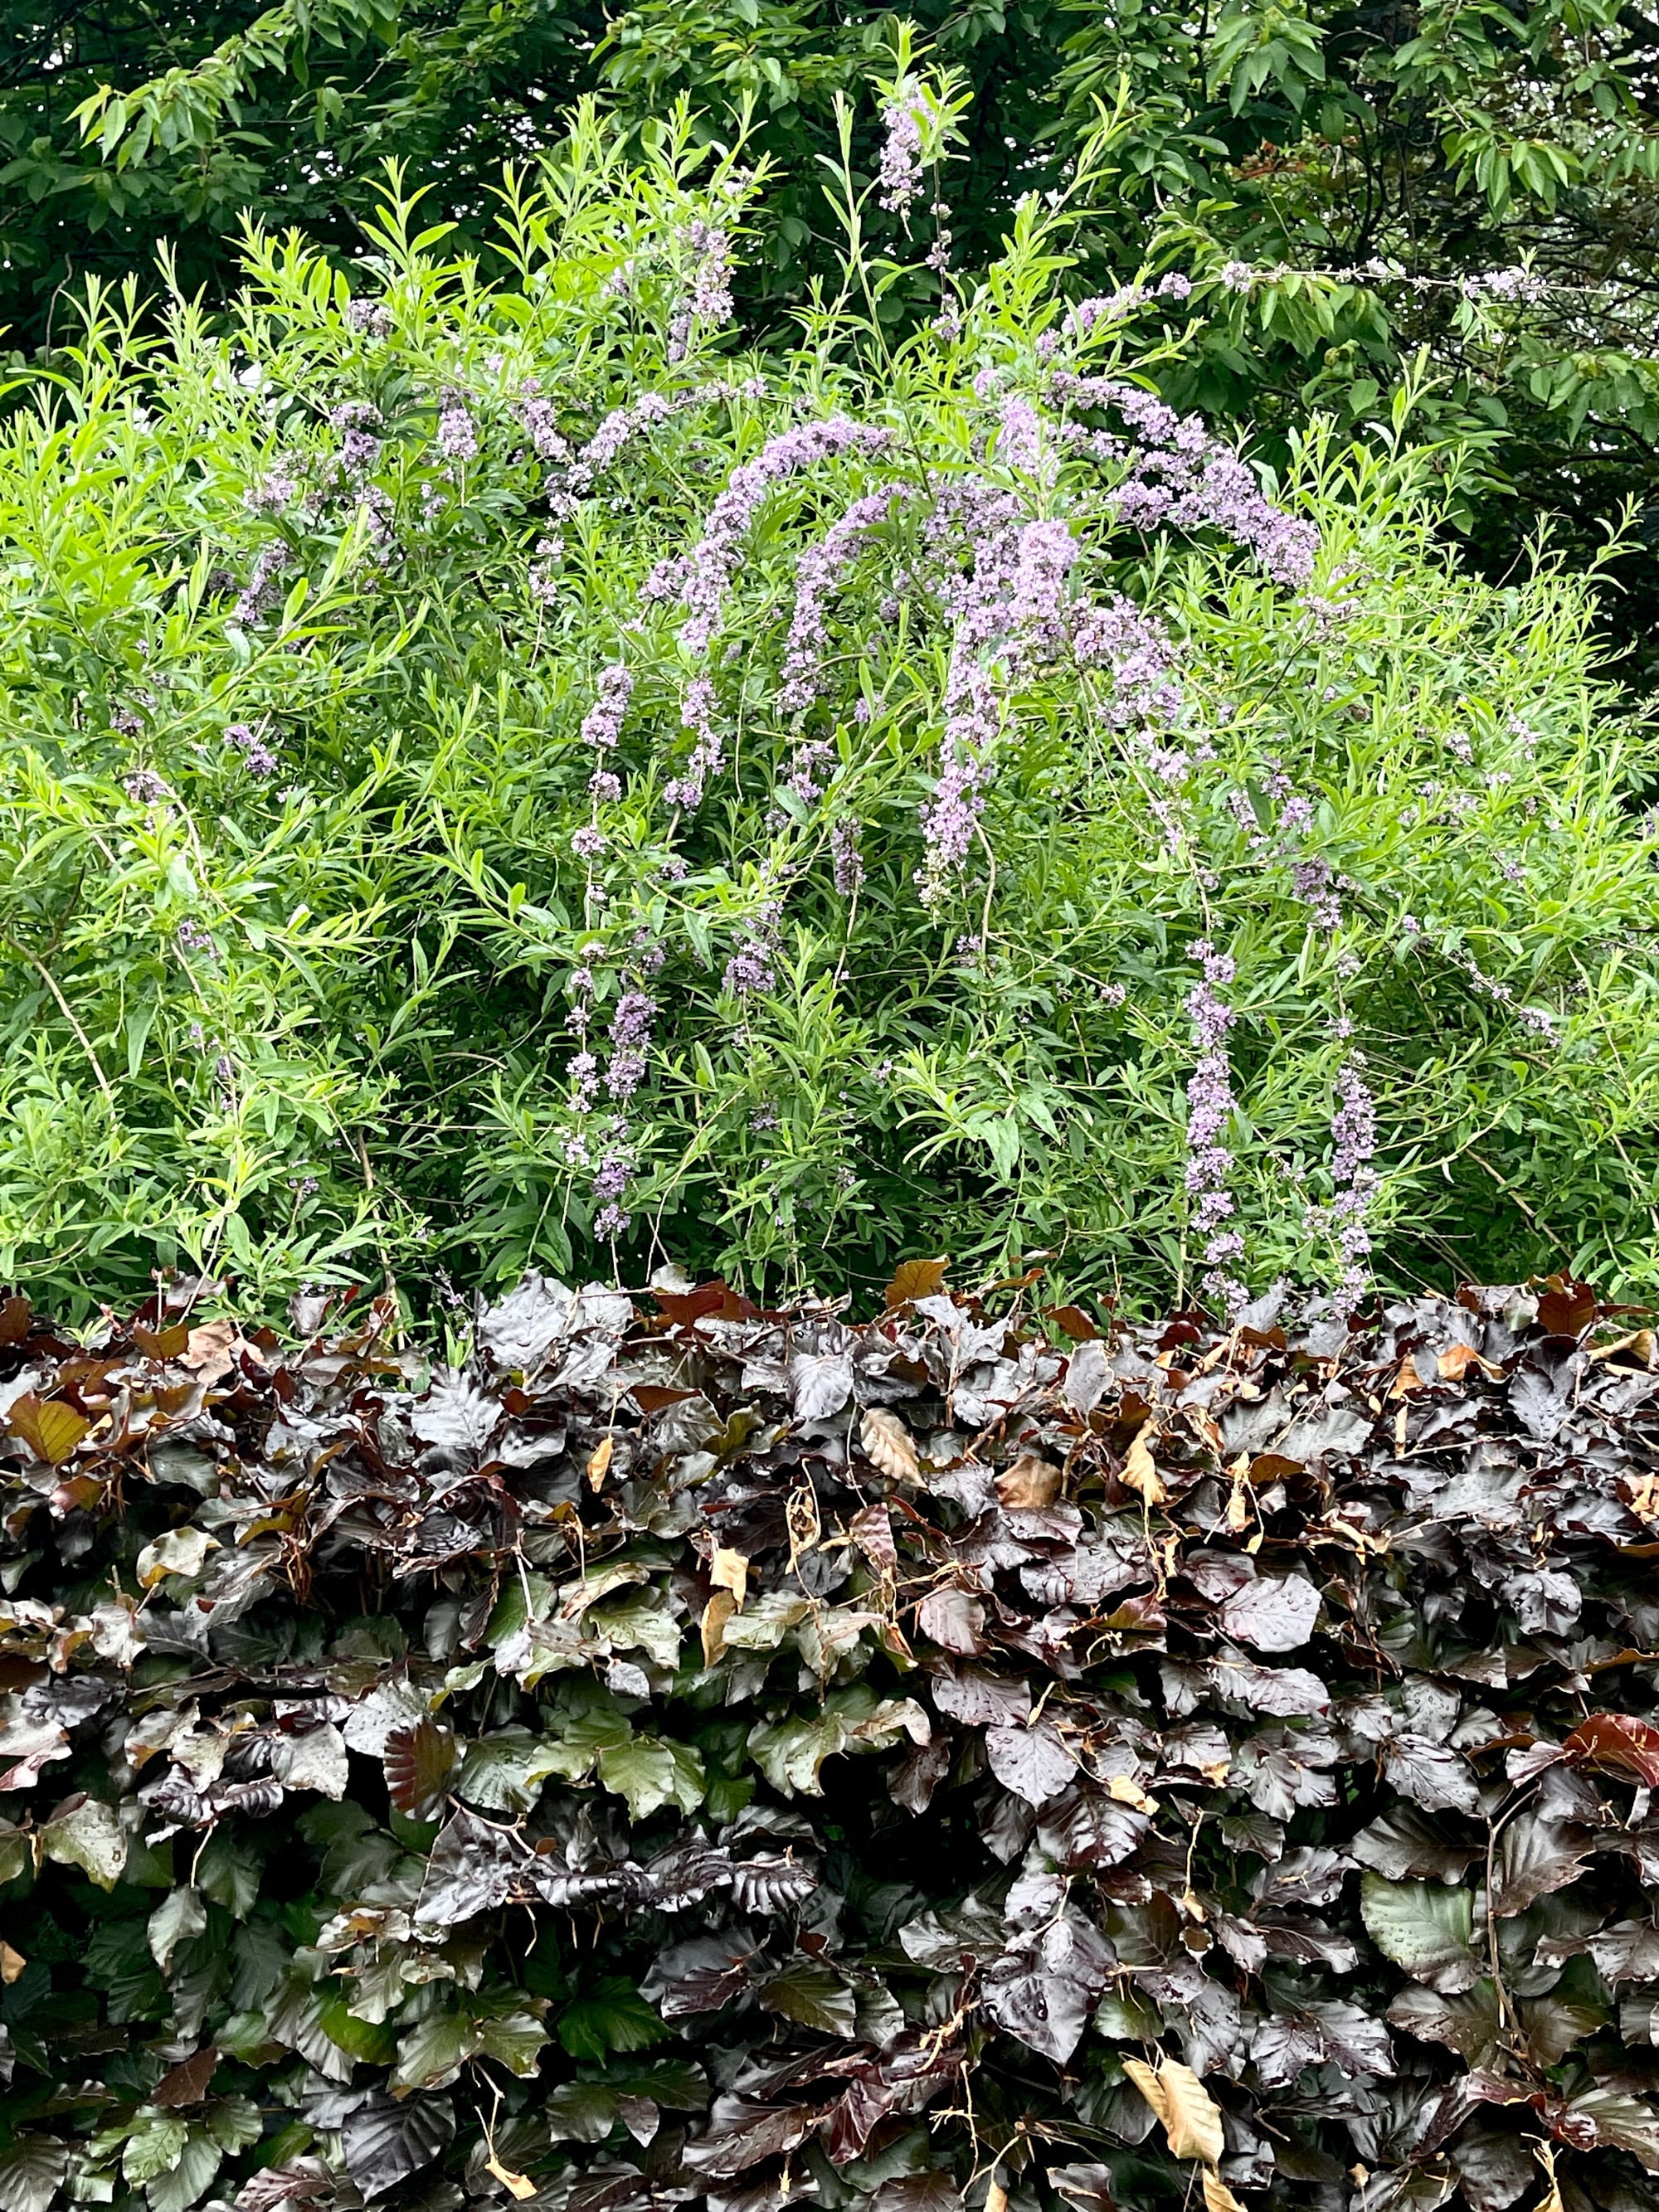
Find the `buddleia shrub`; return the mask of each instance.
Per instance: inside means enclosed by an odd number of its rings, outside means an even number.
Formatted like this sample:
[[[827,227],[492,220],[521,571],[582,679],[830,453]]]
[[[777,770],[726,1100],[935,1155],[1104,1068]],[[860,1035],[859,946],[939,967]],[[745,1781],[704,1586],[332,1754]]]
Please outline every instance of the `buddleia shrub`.
[[[1188,1319],[1115,1331],[1076,1307],[1034,1311],[1030,1281],[953,1294],[939,1263],[908,1263],[870,1323],[821,1304],[765,1313],[722,1284],[573,1292],[538,1276],[477,1315],[457,1364],[400,1342],[393,1303],[296,1312],[297,1338],[208,1311],[189,1284],[77,1341],[13,1299],[1,1314],[0,1734],[0,2205],[8,2212],[530,2206],[532,2212],[1157,2212],[1202,2201],[1207,2210],[1634,2212],[1659,2204],[1659,1876],[1655,1338],[1570,1279],[1396,1304],[1357,1323],[1289,1310],[1224,1334]]]
[[[794,350],[746,358],[726,330],[730,275],[754,191],[736,150],[696,160],[684,118],[638,168],[591,122],[532,179],[508,179],[491,278],[394,197],[347,269],[294,235],[250,239],[248,289],[231,320],[102,296],[66,364],[14,392],[0,447],[5,755],[0,767],[1,1270],[62,1304],[143,1294],[155,1265],[234,1269],[257,1304],[310,1284],[445,1270],[465,1284],[673,1249],[758,1294],[878,1285],[896,1251],[1057,1252],[1072,1287],[1233,1310],[1281,1278],[1357,1297],[1367,1279],[1575,1264],[1610,1285],[1650,1283],[1655,1042],[1650,738],[1594,679],[1591,601],[1545,564],[1498,588],[1469,578],[1435,541],[1436,503],[1456,456],[1339,449],[1314,423],[1279,486],[1136,381],[1188,275],[1149,270],[1111,298],[1068,299],[1065,240],[1110,166],[1103,145],[1067,208],[1026,207],[996,269],[948,278],[940,315],[896,346],[883,314],[894,270],[860,244],[868,192],[915,194],[957,111],[940,90],[874,183],[832,185],[847,236],[846,289],[805,314]]]

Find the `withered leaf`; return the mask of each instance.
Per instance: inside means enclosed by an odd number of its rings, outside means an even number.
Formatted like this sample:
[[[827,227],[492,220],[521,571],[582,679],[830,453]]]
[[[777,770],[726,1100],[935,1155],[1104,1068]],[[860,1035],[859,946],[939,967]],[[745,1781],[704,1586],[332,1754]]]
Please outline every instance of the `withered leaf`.
[[[1149,1507],[1164,1504],[1169,1493],[1153,1457],[1148,1431],[1143,1427],[1130,1442],[1119,1478],[1125,1486],[1140,1494]]]
[[[26,1392],[13,1401],[4,1417],[6,1425],[38,1456],[57,1467],[69,1459],[90,1430],[93,1424],[73,1407],[59,1400],[43,1401],[32,1392]]]
[[[738,1610],[737,1598],[730,1589],[716,1589],[711,1595],[705,1606],[700,1620],[700,1635],[703,1664],[706,1668],[715,1665],[724,1647],[725,1629]]]
[[[1221,2112],[1194,2073],[1184,2064],[1172,2059],[1163,2058],[1156,2069],[1142,2061],[1126,2057],[1123,2070],[1161,2122],[1171,2154],[1181,2160],[1198,2160],[1212,2166],[1218,2162],[1225,2148]]]
[[[918,1478],[919,1462],[915,1443],[900,1417],[885,1408],[873,1408],[866,1413],[860,1432],[860,1443],[866,1456],[878,1473],[895,1482],[912,1483]]]
[[[911,1259],[900,1262],[884,1292],[884,1304],[890,1313],[939,1292],[944,1285],[949,1267],[949,1261],[944,1257],[933,1259]]]
[[[1009,1510],[1042,1509],[1051,1504],[1060,1492],[1060,1471],[1038,1455],[1024,1453],[995,1476],[995,1486],[1000,1503]]]

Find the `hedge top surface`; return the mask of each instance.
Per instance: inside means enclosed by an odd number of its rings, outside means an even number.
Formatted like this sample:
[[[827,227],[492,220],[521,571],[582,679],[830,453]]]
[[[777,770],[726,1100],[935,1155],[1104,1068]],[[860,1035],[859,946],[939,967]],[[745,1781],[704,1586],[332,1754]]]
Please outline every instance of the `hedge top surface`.
[[[720,1285],[572,1292],[538,1277],[480,1313],[459,1365],[432,1365],[395,1341],[388,1303],[326,1326],[322,1300],[295,1314],[301,1342],[198,1314],[191,1285],[75,1343],[13,1300],[0,1314],[4,1507],[3,1917],[3,2212],[74,2203],[448,2207],[510,2197],[551,2212],[643,2212],[705,2199],[720,2212],[1082,2209],[1508,2206],[1635,2212],[1659,2190],[1659,1833],[1654,1692],[1659,1638],[1659,1358],[1653,1337],[1569,1280],[1396,1304],[1362,1322],[1261,1310],[1226,1335],[1185,1316],[1146,1331],[1032,1310],[1032,1281],[956,1296],[936,1263],[910,1263],[872,1322],[823,1303],[763,1314]]]

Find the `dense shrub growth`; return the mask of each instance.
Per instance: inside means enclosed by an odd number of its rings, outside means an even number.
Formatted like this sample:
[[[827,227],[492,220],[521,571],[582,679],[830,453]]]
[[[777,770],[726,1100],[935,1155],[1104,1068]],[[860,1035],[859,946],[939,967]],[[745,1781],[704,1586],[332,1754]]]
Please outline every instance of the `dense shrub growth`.
[[[1234,1303],[1277,1277],[1357,1284],[1374,1240],[1388,1272],[1572,1261],[1617,1285],[1652,1282],[1654,835],[1638,807],[1650,744],[1595,689],[1583,591],[1546,573],[1495,589],[1462,575],[1433,544],[1432,469],[1310,442],[1277,503],[1200,422],[1172,416],[1136,384],[1130,341],[1188,282],[1179,269],[1072,310],[1055,290],[1068,218],[1027,208],[1007,259],[896,354],[872,312],[890,270],[862,256],[851,183],[847,289],[765,372],[721,348],[739,183],[670,156],[636,175],[588,128],[504,216],[516,279],[492,288],[395,209],[371,240],[357,294],[300,240],[262,240],[233,333],[179,302],[164,342],[137,336],[106,301],[73,369],[25,397],[0,441],[0,665],[9,738],[0,770],[0,1273],[60,1300],[143,1295],[155,1261],[232,1267],[265,1310],[304,1284],[436,1262],[473,1281],[668,1241],[753,1289],[879,1280],[896,1252],[933,1243],[998,1256],[1054,1245],[1074,1287]],[[897,146],[882,195],[915,201],[932,145]]]
[[[9,63],[0,92],[0,323],[24,350],[74,331],[65,300],[90,274],[149,277],[155,237],[174,241],[185,287],[221,300],[235,288],[238,222],[248,207],[275,228],[293,222],[343,258],[389,154],[484,251],[501,161],[554,141],[580,90],[598,91],[621,126],[647,133],[684,96],[706,138],[737,139],[771,167],[738,298],[752,330],[776,331],[836,263],[820,185],[850,96],[855,167],[873,177],[882,157],[884,80],[911,24],[972,95],[960,154],[943,173],[949,258],[977,270],[995,256],[1019,194],[1066,184],[1103,100],[1123,116],[1117,159],[1079,242],[1099,290],[1116,268],[1175,253],[1201,276],[1176,318],[1182,343],[1156,371],[1165,398],[1221,412],[1273,451],[1314,406],[1366,436],[1424,346],[1436,370],[1415,428],[1460,435],[1482,465],[1462,518],[1498,574],[1547,512],[1577,562],[1589,564],[1626,500],[1652,507],[1659,484],[1659,376],[1649,302],[1656,277],[1653,182],[1659,173],[1650,15],[1637,0],[1443,0],[1358,10],[1333,0],[1226,0],[1212,8],[872,0],[200,0],[176,13],[136,0],[7,0]],[[1656,567],[1651,545],[1628,538],[1608,615],[1650,679]],[[919,265],[883,301],[896,323],[932,311],[939,278]]]
[[[1036,1318],[1029,1281],[958,1298],[913,1262],[877,1322],[851,1327],[828,1304],[763,1314],[722,1286],[570,1294],[537,1277],[483,1311],[459,1368],[398,1348],[387,1300],[331,1335],[313,1301],[300,1350],[168,1296],[76,1343],[13,1301],[0,1319],[4,1501],[3,2130],[0,2206],[399,2208],[522,2200],[544,2212],[646,2212],[706,2197],[716,2212],[946,2212],[1264,2208],[1637,2212],[1659,2203],[1659,1827],[1655,1822],[1656,1344],[1570,1281],[1399,1304],[1360,1326],[1316,1316],[1100,1334],[1075,1308]]]

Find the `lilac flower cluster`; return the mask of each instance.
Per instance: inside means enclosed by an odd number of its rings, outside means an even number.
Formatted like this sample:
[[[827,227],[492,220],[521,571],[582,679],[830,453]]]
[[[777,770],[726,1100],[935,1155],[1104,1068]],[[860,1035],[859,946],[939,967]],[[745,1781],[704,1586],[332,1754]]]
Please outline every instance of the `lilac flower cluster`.
[[[1458,289],[1463,298],[1474,300],[1484,297],[1510,303],[1540,304],[1548,300],[1552,289],[1547,282],[1524,268],[1518,266],[1462,277],[1458,282]]]
[[[244,504],[253,512],[280,513],[290,507],[299,497],[298,480],[282,468],[273,468],[248,487],[243,495]]]
[[[639,1088],[644,1079],[657,1001],[641,989],[628,989],[620,996],[610,1028],[611,1057],[605,1077],[606,1091],[618,1103],[625,1103]]]
[[[793,749],[782,779],[782,787],[793,796],[804,809],[810,808],[822,797],[825,785],[819,781],[820,774],[826,775],[836,756],[835,745],[827,740],[814,738],[799,741]],[[787,817],[780,817],[780,826]]]
[[[1085,299],[1069,310],[1066,322],[1066,334],[1077,340],[1085,339],[1102,325],[1109,327],[1124,320],[1146,305],[1159,300],[1184,302],[1193,291],[1192,280],[1181,272],[1172,270],[1165,273],[1155,284],[1129,283],[1108,295]]]
[[[1334,1196],[1322,1219],[1337,1243],[1343,1270],[1336,1291],[1350,1309],[1368,1288],[1371,1242],[1368,1218],[1379,1180],[1371,1163],[1376,1150],[1376,1103],[1366,1081],[1362,1057],[1354,1052],[1345,1060],[1338,1075],[1338,1105],[1332,1120]]]
[[[527,572],[528,588],[532,598],[542,606],[550,606],[556,599],[559,586],[559,570],[564,554],[563,540],[556,535],[538,539],[535,548],[535,556]]]
[[[263,780],[273,774],[278,764],[276,757],[252,727],[245,724],[236,723],[226,727],[223,733],[224,742],[240,753],[248,774]]]
[[[1194,1234],[1204,1238],[1205,1291],[1231,1311],[1248,1302],[1248,1291],[1227,1270],[1243,1255],[1243,1237],[1224,1225],[1234,1215],[1235,1203],[1228,1183],[1235,1157],[1224,1140],[1235,1110],[1226,1037],[1237,1017],[1219,994],[1236,979],[1235,962],[1203,939],[1193,949],[1203,973],[1185,1000],[1197,1058],[1187,1086],[1188,1115],[1185,1188],[1194,1201],[1190,1223]]]
[[[634,438],[700,404],[723,399],[757,399],[765,396],[765,380],[757,376],[735,380],[723,380],[690,386],[673,393],[648,392],[605,416],[585,446],[570,457],[568,448],[548,447],[546,456],[563,469],[550,487],[550,505],[556,516],[574,514],[580,500],[590,493],[600,473],[610,468]]]
[[[579,1127],[568,1141],[566,1160],[574,1169],[591,1170],[590,1188],[597,1206],[593,1225],[595,1235],[610,1239],[625,1233],[632,1218],[620,1204],[633,1170],[635,1146],[626,1109],[645,1080],[658,1001],[642,988],[644,975],[661,966],[661,954],[644,933],[635,945],[634,972],[626,978],[609,1024],[607,1059],[603,1070],[590,1042],[597,988],[592,963],[605,950],[598,939],[582,945],[566,989],[571,1003],[566,1022],[582,1042],[568,1064],[573,1111],[580,1118],[592,1112],[601,1085],[617,1109],[606,1116],[593,1140]]]
[[[839,414],[815,422],[792,427],[771,438],[754,459],[736,468],[708,512],[702,537],[687,556],[671,568],[672,592],[689,611],[680,633],[681,643],[696,653],[706,653],[719,629],[726,595],[739,557],[741,543],[770,489],[822,460],[851,452],[881,453],[890,444],[891,434],[883,427],[862,424]],[[659,588],[653,596],[670,596],[668,589]]]
[[[1340,886],[1327,858],[1308,848],[1304,842],[1316,820],[1312,802],[1297,791],[1279,762],[1273,761],[1264,781],[1268,795],[1278,804],[1279,857],[1289,862],[1292,892],[1309,909],[1316,927],[1333,936],[1343,924]],[[1256,830],[1255,817],[1244,793],[1238,793],[1234,800],[1244,800],[1241,820],[1248,814],[1250,829]],[[1259,830],[1250,840],[1252,850],[1265,850],[1268,841]]]
[[[1000,702],[990,672],[971,656],[954,656],[946,696],[948,714],[939,749],[938,774],[932,795],[920,811],[927,856],[919,880],[923,903],[934,904],[942,897],[946,878],[961,871],[971,848],[985,805],[985,787],[991,776],[991,754],[1000,729]]]
[[[234,617],[244,627],[264,618],[283,598],[281,579],[292,565],[289,550],[282,540],[270,540],[258,552],[249,580],[235,603]]]
[[[884,137],[878,178],[879,204],[887,211],[908,218],[908,209],[922,191],[923,143],[921,121],[911,103],[916,96],[916,88],[908,84],[898,87],[896,97],[883,110]]]
[[[923,531],[930,551],[945,564],[939,597],[954,624],[944,704],[945,718],[936,789],[922,811],[927,861],[919,878],[925,902],[935,903],[949,875],[961,870],[976,833],[1003,720],[1003,695],[1024,671],[1070,653],[1082,665],[1105,661],[1114,674],[1113,720],[1172,719],[1182,702],[1171,673],[1175,652],[1162,630],[1121,596],[1103,608],[1069,596],[1070,578],[1084,550],[1063,520],[1029,518],[1018,498],[980,478],[935,483],[933,510]],[[1176,781],[1186,772],[1188,756],[1170,753]],[[966,548],[969,566],[957,566],[958,548]]]
[[[1182,416],[1154,396],[1115,379],[1084,377],[1063,369],[1049,377],[1048,395],[1056,404],[1073,409],[1114,408],[1139,442],[1127,449],[1073,422],[1068,428],[1074,442],[1090,445],[1104,458],[1125,457],[1128,467],[1116,494],[1119,518],[1130,526],[1150,531],[1164,525],[1187,529],[1211,527],[1251,550],[1267,574],[1287,586],[1304,584],[1311,575],[1320,541],[1314,526],[1290,515],[1266,499],[1253,472],[1231,448],[1212,438],[1198,416]]]
[[[708,780],[719,774],[723,762],[723,738],[716,723],[717,701],[712,681],[706,677],[698,677],[687,685],[681,704],[682,726],[693,732],[695,743],[682,775],[665,782],[663,798],[671,807],[693,813],[701,803]]]
[[[942,567],[939,599],[953,627],[943,705],[945,719],[934,792],[921,811],[926,858],[918,879],[924,904],[938,902],[950,878],[961,872],[975,836],[1002,725],[1004,690],[1036,648],[1050,648],[1061,618],[1061,599],[1076,549],[1064,524],[1030,521],[1018,497],[980,478],[935,482],[933,509],[924,527],[924,540]]]
[[[383,441],[374,433],[384,425],[378,408],[365,401],[347,401],[334,408],[328,417],[330,427],[343,434],[336,463],[340,474],[355,485],[363,483],[379,465]]]
[[[476,425],[464,398],[455,393],[446,394],[440,410],[435,432],[435,441],[440,451],[451,465],[459,465],[477,459],[480,450]]]
[[[1046,443],[1042,420],[1033,400],[1024,393],[1014,393],[1006,398],[1000,407],[996,457],[1007,465],[1029,473],[1037,473],[1044,458]]]
[[[715,330],[729,322],[732,315],[731,239],[727,230],[699,216],[690,223],[685,233],[694,262],[691,292],[676,308],[672,320],[667,356],[672,363],[685,357],[694,329]]]
[[[577,467],[585,472],[582,481],[585,488],[598,472],[611,465],[625,446],[644,430],[666,421],[702,393],[691,390],[675,395],[647,392],[627,406],[611,410],[602,421],[580,453]]]
[[[1024,525],[1018,532],[1004,619],[1012,633],[1020,635],[1027,652],[1033,647],[1044,656],[1053,657],[1068,635],[1066,611],[1066,580],[1082,550],[1066,522],[1058,520],[1034,520]]]
[[[532,375],[523,379],[515,404],[518,417],[538,457],[563,462],[571,457],[571,447],[558,428],[555,404],[544,394],[539,380]]]
[[[840,896],[849,899],[863,884],[866,874],[860,847],[860,825],[852,817],[842,817],[833,825],[830,836],[833,885]]]
[[[1120,728],[1135,721],[1164,725],[1173,721],[1182,706],[1182,694],[1175,677],[1176,650],[1164,629],[1121,592],[1103,605],[1091,605],[1081,614],[1073,631],[1073,653],[1080,665],[1106,665],[1111,675],[1113,696],[1108,711],[1111,721]]]
[[[1308,907],[1316,926],[1328,934],[1334,934],[1342,926],[1343,912],[1340,894],[1329,863],[1322,855],[1305,854],[1291,864],[1291,880],[1295,896]]]
[[[592,1221],[595,1236],[608,1240],[624,1235],[631,1225],[632,1217],[619,1203],[633,1171],[633,1155],[620,1134],[615,1134],[601,1155],[594,1171],[592,1188],[594,1196],[603,1201]]]
[[[634,678],[628,665],[619,662],[608,665],[600,674],[595,702],[582,722],[580,734],[583,743],[606,750],[617,747],[633,690]]]
[[[787,713],[801,713],[813,702],[823,686],[823,656],[828,646],[826,602],[858,551],[860,542],[884,520],[896,501],[906,495],[908,487],[898,483],[856,499],[797,562],[795,595],[777,703]]]
[[[782,902],[774,897],[763,902],[750,921],[736,950],[726,962],[722,976],[722,988],[731,996],[744,999],[769,993],[775,984]]]
[[[941,200],[934,199],[930,210],[934,226],[934,238],[924,259],[925,265],[942,280],[949,272],[953,236],[948,224],[950,210]]]
[[[364,298],[356,298],[350,302],[346,312],[348,323],[353,330],[376,341],[383,340],[390,335],[394,326],[391,313],[382,302]]]

